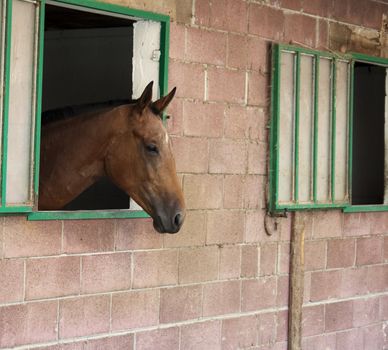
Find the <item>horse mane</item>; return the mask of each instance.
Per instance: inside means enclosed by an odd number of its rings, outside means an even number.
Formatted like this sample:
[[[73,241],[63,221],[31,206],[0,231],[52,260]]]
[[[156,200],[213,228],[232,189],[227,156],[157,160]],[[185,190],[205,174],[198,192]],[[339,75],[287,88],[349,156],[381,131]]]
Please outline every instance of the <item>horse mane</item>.
[[[133,104],[137,100],[123,99],[119,99],[117,100],[110,100],[102,102],[84,104],[62,107],[45,111],[42,114],[41,122],[42,126],[70,119],[80,115],[94,114],[95,112],[99,112],[117,107],[122,105]]]

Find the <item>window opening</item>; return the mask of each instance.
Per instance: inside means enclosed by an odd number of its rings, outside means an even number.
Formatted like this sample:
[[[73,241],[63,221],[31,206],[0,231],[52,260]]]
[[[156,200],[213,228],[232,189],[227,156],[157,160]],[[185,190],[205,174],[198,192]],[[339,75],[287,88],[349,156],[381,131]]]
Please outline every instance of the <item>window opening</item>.
[[[385,176],[384,171],[385,157],[385,139],[386,99],[386,67],[360,62],[355,62],[354,67],[353,130],[352,187],[352,204],[384,204],[384,188]]]
[[[133,20],[119,16],[114,16],[49,4],[45,8],[44,59],[43,69],[42,114],[42,125],[64,118],[77,118],[77,115],[102,109],[117,105],[128,103],[133,91],[132,76],[133,41]],[[107,179],[103,178],[86,190],[63,209],[68,210],[128,209],[130,201],[128,195]]]

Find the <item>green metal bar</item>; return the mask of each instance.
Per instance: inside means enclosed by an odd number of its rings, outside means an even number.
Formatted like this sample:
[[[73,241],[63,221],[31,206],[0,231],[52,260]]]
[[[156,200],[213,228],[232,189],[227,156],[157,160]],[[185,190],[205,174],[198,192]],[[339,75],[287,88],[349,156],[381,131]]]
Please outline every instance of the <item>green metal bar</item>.
[[[161,96],[168,92],[168,73],[169,51],[170,20],[169,16],[161,15],[152,13],[94,1],[82,0],[58,0],[54,2],[81,6],[86,8],[102,10],[102,11],[127,15],[139,19],[144,19],[157,21],[161,23],[161,42],[160,46],[161,52],[161,56],[159,72],[159,84]],[[44,45],[44,36],[45,0],[42,2],[40,12],[39,39],[38,74],[37,79],[36,123],[37,123],[35,138],[35,158],[34,181],[34,192],[36,200],[35,205],[38,203],[39,183],[40,149],[41,125],[41,109],[42,91],[43,69]],[[147,213],[143,211],[134,211],[123,210],[119,211],[97,211],[59,212],[34,212],[28,215],[28,220],[51,220],[74,219],[132,218],[145,218],[149,217]]]
[[[388,211],[388,205],[352,205],[350,206],[346,206],[343,210],[344,213],[348,213],[365,212],[379,212]]]
[[[332,81],[331,88],[332,86],[331,97],[331,145],[332,143],[331,152],[331,178],[330,176],[331,184],[331,201],[334,202],[335,200],[335,176],[336,172],[335,168],[336,164],[335,165],[336,157],[336,59],[333,59],[331,67],[332,73]]]
[[[272,68],[271,81],[272,79],[271,87],[272,91],[271,102],[271,111],[270,134],[270,154],[269,165],[270,163],[269,172],[269,201],[268,205],[270,213],[276,210],[278,203],[278,192],[279,176],[278,172],[279,166],[279,142],[278,138],[279,132],[280,104],[280,70],[281,54],[279,45],[272,45]]]
[[[294,102],[295,106],[294,127],[294,197],[294,201],[298,203],[299,197],[299,135],[300,103],[300,69],[301,53],[297,51],[296,56],[294,80],[294,98],[295,98]]]
[[[75,211],[71,212],[61,211],[47,211],[35,212],[28,214],[27,219],[32,221],[41,220],[61,220],[72,219],[70,220],[79,219],[101,219],[114,218],[118,219],[133,218],[149,218],[149,215],[144,211],[140,211],[119,210],[115,211]]]
[[[277,211],[281,212],[285,210],[289,211],[300,210],[310,210],[318,209],[339,208],[344,208],[348,206],[348,203],[332,203],[326,204],[328,203],[308,204],[296,204],[290,203],[289,205],[285,204],[282,204],[277,207],[276,211]]]
[[[320,57],[331,58],[348,58],[349,55],[346,55],[329,52],[319,51],[302,47],[299,47],[286,44],[279,44],[279,49],[283,51],[286,51],[297,52],[310,55],[319,55]]]
[[[319,92],[319,70],[320,56],[315,54],[314,81],[314,117],[313,115],[314,120],[313,141],[313,202],[316,203],[317,201],[317,187],[318,165],[318,122],[319,114],[318,110]]]
[[[169,22],[169,16],[151,12],[120,6],[93,0],[55,0],[56,3],[61,3],[68,4],[76,6],[81,6],[85,8],[95,9],[100,10],[107,12],[122,14],[137,18],[145,19],[150,20],[161,22]]]
[[[12,19],[12,1],[8,0],[6,3],[6,16],[7,24],[6,22],[5,49],[5,60],[4,89],[4,97],[3,116],[2,139],[2,149],[1,180],[1,206],[4,207],[6,206],[6,199],[7,177],[7,165],[8,143],[8,131],[9,109],[10,78],[11,54],[11,49]]]
[[[35,141],[34,148],[35,146],[34,179],[34,203],[36,207],[38,203],[39,183],[40,159],[40,150],[41,128],[42,95],[43,69],[44,45],[44,34],[45,12],[45,0],[41,0],[43,1],[39,4],[40,8],[39,30],[38,55],[37,71],[36,84],[36,110],[35,119],[36,117],[35,126]]]
[[[352,193],[352,182],[353,160],[353,129],[354,97],[354,61],[351,61],[350,66],[349,76],[348,95],[348,108],[349,112],[348,129],[348,179],[347,183],[348,197],[349,203],[351,203]]]
[[[369,63],[373,63],[379,65],[388,66],[388,58],[376,57],[371,56],[363,54],[357,53],[351,53],[350,55],[353,60],[366,62]]]
[[[16,214],[21,213],[29,213],[31,212],[33,208],[30,206],[7,206],[9,207],[4,207],[0,208],[0,215],[3,214],[8,214],[12,213]]]
[[[160,47],[161,53],[159,69],[159,79],[160,95],[163,96],[168,93],[168,74],[169,52],[170,30],[170,20],[161,23],[161,32]],[[166,118],[166,114],[164,111],[163,116],[163,121],[165,124],[167,120]]]

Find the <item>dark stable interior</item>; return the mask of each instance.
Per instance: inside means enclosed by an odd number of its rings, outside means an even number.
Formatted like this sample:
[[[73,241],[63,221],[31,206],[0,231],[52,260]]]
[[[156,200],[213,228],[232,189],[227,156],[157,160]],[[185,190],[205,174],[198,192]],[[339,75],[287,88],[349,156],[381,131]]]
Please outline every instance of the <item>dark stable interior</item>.
[[[352,204],[358,205],[367,204],[382,204],[384,200],[384,170],[385,156],[384,143],[385,115],[385,92],[386,69],[385,67],[356,62],[354,69],[354,96],[353,127],[353,148],[352,171]]]
[[[46,5],[42,103],[42,124],[51,122],[64,117],[77,117],[77,111],[87,111],[127,103],[132,95],[133,21],[123,18],[115,17],[52,5]],[[105,177],[89,188],[67,205],[63,210],[82,210],[129,209],[129,196]]]

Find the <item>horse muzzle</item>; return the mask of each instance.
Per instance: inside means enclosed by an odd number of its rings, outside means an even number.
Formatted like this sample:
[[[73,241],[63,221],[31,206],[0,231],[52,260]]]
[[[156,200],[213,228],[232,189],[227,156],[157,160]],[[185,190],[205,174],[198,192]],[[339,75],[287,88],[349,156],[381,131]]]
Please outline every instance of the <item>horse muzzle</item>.
[[[159,213],[153,217],[153,225],[156,230],[160,233],[168,233],[173,234],[178,232],[182,226],[185,218],[185,210],[180,208],[174,210],[169,213],[163,211],[159,211]]]

